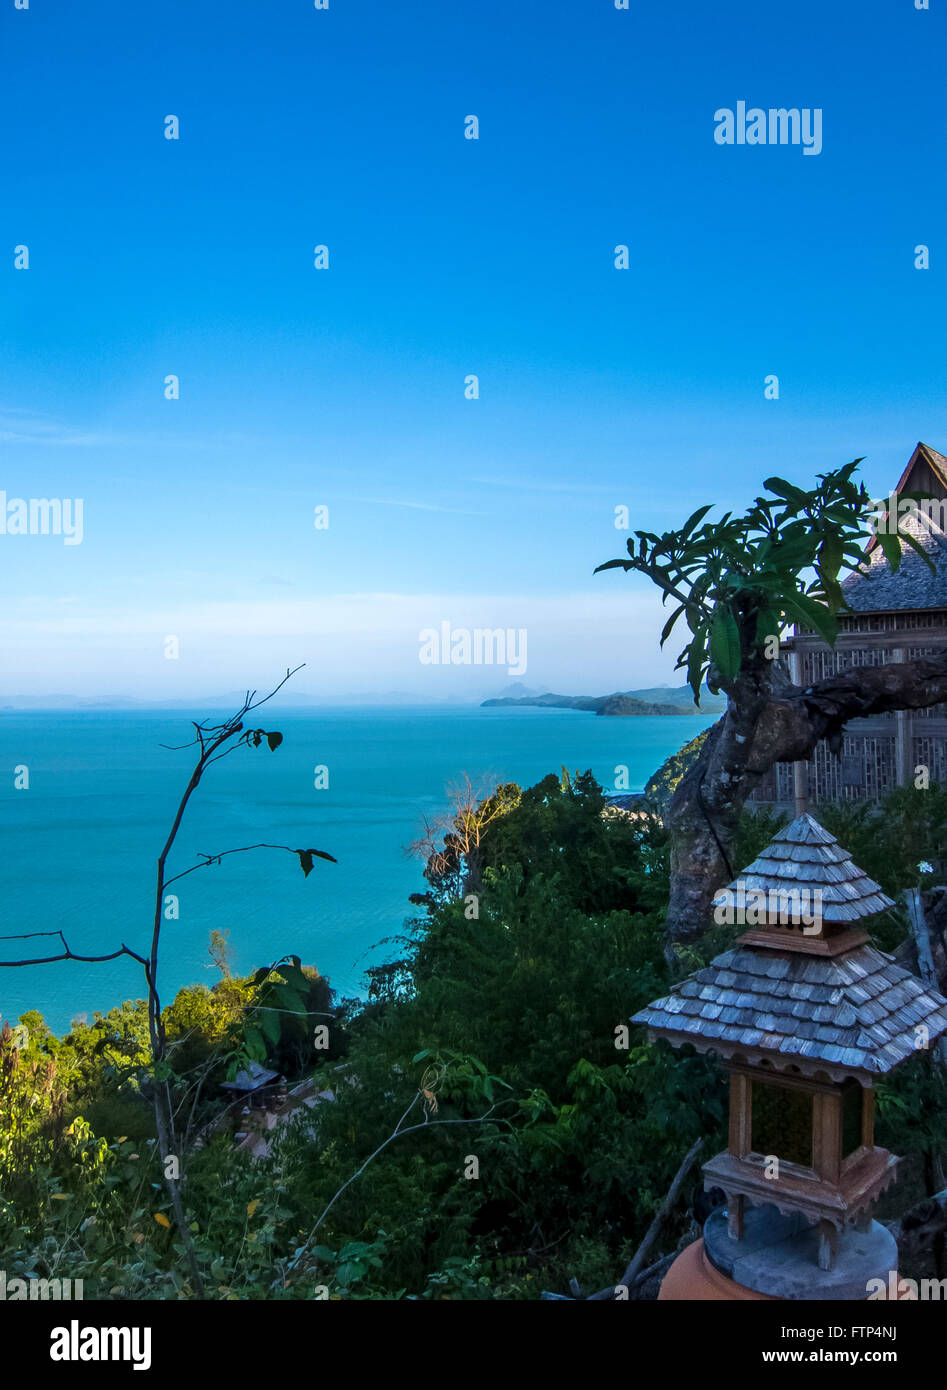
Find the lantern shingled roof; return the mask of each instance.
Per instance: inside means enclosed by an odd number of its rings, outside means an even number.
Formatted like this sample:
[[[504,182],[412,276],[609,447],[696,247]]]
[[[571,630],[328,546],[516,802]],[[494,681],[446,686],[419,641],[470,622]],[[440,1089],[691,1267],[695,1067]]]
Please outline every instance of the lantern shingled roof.
[[[676,1045],[689,1042],[699,1050],[758,1061],[768,1057],[777,1068],[792,1066],[809,1075],[821,1070],[837,1076],[854,1075],[863,1080],[887,1073],[915,1053],[918,1026],[926,1026],[928,1043],[947,1031],[947,1000],[895,963],[893,957],[867,944],[833,958],[757,948],[749,945],[727,951],[677,985],[667,997],[656,1000],[633,1016],[632,1022],[646,1025],[653,1037],[665,1037]]]
[[[844,932],[834,953],[814,954],[785,939],[790,933],[781,930],[754,932],[676,985],[668,995],[654,1001],[634,1015],[632,1022],[647,1026],[651,1036],[755,1064],[761,1063],[811,1076],[824,1073],[837,1081],[851,1075],[868,1085],[947,1032],[947,1000],[870,943],[863,932]],[[891,901],[816,820],[807,814],[795,819],[732,884],[783,894],[792,886],[823,890],[823,922],[849,924],[889,906]]]
[[[741,885],[747,891],[782,894],[793,888],[821,895],[821,921],[826,924],[851,924],[892,906],[893,902],[870,877],[859,868],[831,834],[810,815],[804,813],[776,835],[763,851],[728,887],[717,894],[713,901],[715,906],[730,901]]]

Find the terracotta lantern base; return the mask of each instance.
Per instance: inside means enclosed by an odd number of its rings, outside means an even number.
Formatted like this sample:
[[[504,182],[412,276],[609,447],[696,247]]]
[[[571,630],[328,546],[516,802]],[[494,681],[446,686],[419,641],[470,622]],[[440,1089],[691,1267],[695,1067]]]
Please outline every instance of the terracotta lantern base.
[[[685,1248],[670,1267],[661,1285],[658,1300],[693,1301],[738,1301],[742,1300],[781,1301],[769,1295],[757,1292],[737,1283],[716,1269],[705,1256],[703,1239],[699,1239]]]
[[[743,1286],[727,1276],[713,1266],[705,1253],[703,1239],[699,1239],[685,1248],[670,1267],[661,1285],[658,1297],[659,1301],[786,1301]],[[899,1281],[896,1273],[892,1284],[897,1288]]]

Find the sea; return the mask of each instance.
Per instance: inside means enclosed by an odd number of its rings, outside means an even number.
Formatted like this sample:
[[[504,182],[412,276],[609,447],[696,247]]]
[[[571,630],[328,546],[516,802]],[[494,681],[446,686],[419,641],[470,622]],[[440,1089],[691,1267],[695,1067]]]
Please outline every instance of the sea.
[[[179,915],[163,921],[159,985],[164,1002],[189,983],[212,984],[220,977],[207,950],[212,929],[229,933],[233,970],[242,974],[292,953],[327,976],[339,996],[365,997],[365,967],[393,957],[406,918],[414,914],[408,896],[424,889],[422,862],[407,851],[423,823],[446,808],[446,787],[466,773],[476,785],[512,781],[529,786],[550,772],[591,770],[607,791],[638,791],[664,760],[714,720],[711,716],[603,717],[573,710],[469,706],[261,709],[259,723],[284,733],[278,750],[242,748],[210,768],[187,810],[168,867],[169,876],[222,851],[261,842],[327,851],[338,863],[317,861],[306,878],[296,858],[270,849],[235,855],[172,884]],[[145,955],[150,941],[156,862],[194,762],[189,715],[167,710],[4,711],[0,717],[0,962],[55,955],[61,951],[60,930],[77,955],[107,954],[125,944]],[[13,1022],[27,1009],[38,1009],[55,1033],[145,992],[140,964],[123,957],[104,963],[59,962],[0,969],[0,1017]]]

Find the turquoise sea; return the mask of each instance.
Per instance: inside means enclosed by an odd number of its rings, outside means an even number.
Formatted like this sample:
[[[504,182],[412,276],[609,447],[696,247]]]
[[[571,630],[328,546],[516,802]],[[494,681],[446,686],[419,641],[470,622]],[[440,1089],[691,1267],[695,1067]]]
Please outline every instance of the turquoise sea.
[[[445,785],[463,773],[529,785],[551,771],[591,769],[607,790],[615,790],[615,767],[627,765],[631,790],[639,790],[664,759],[713,721],[710,717],[601,718],[584,712],[535,708],[423,707],[286,709],[261,710],[260,724],[285,733],[278,751],[242,749],[210,769],[185,818],[168,872],[187,868],[199,855],[262,841],[328,850],[339,864],[321,862],[305,880],[295,858],[272,851],[255,851],[192,874],[178,885],[180,918],[164,924],[160,986],[165,1002],[183,985],[217,979],[206,949],[211,928],[229,929],[235,969],[242,973],[291,952],[319,968],[340,994],[362,994],[365,964],[386,958],[379,941],[398,932],[411,909],[407,895],[424,888],[420,863],[403,852],[419,831],[421,818],[443,808]],[[190,772],[194,751],[169,751],[163,744],[183,744],[191,734],[188,714],[165,711],[3,712],[0,723],[2,854],[0,858],[0,935],[63,930],[74,952],[93,954],[114,950],[123,942],[145,954],[150,936],[155,862]],[[38,1008],[57,1032],[73,1019],[144,994],[140,966],[125,958],[95,966],[70,962],[0,970],[0,1016],[13,1020],[28,1008]],[[0,942],[0,960],[57,952],[57,938]],[[29,789],[15,790],[13,768],[29,767]],[[314,790],[314,767],[328,766],[329,788]]]

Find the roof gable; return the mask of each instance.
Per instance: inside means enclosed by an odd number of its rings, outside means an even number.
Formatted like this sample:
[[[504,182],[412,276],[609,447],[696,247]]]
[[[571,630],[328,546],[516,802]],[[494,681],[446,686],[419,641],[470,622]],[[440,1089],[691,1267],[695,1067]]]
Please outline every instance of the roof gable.
[[[930,557],[935,568],[934,572],[913,549],[902,541],[902,561],[897,573],[893,573],[876,536],[872,536],[866,548],[863,566],[859,572],[848,574],[840,585],[848,606],[858,612],[879,612],[947,608],[947,536],[939,523],[942,517],[919,512],[900,519],[900,529],[912,533]],[[897,497],[913,492],[947,503],[947,457],[920,441],[892,493]],[[885,522],[890,517],[886,509]]]
[[[894,491],[899,496],[905,492],[916,491],[925,495],[940,496],[947,494],[947,457],[922,442],[918,443]]]

